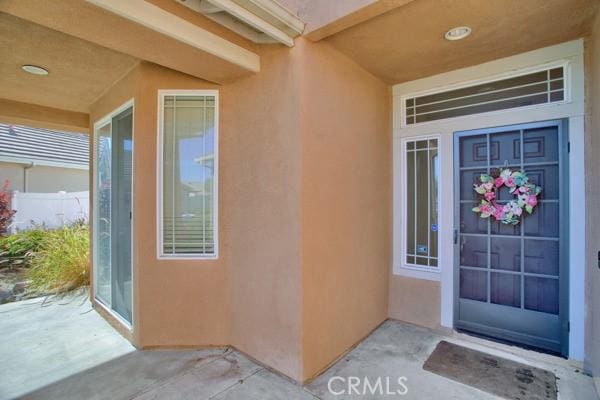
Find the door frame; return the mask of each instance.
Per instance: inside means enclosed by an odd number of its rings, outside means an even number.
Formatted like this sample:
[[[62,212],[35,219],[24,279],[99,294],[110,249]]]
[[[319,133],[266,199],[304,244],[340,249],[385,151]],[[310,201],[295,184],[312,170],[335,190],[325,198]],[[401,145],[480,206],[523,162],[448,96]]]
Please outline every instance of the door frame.
[[[91,171],[92,177],[91,181],[92,185],[90,192],[92,216],[91,221],[92,242],[91,245],[92,251],[91,258],[92,300],[130,332],[133,331],[135,320],[135,267],[135,254],[134,250],[135,224],[135,167],[135,99],[131,98],[110,112],[94,122],[91,140],[91,158],[93,161]],[[112,122],[112,119],[131,107],[132,117],[132,169],[131,192],[131,238],[130,242],[131,262],[131,277],[132,281],[131,292],[131,322],[128,321],[112,309],[112,307],[106,304],[96,296],[95,262],[96,252],[96,244],[94,236],[95,228],[96,190],[97,178],[96,174],[97,162],[95,143],[97,130],[108,122]],[[111,127],[111,137],[112,135],[112,125]]]
[[[558,316],[560,325],[560,354],[568,358],[569,351],[570,278],[569,259],[570,238],[569,203],[569,122],[568,118],[505,125],[457,131],[453,133],[453,181],[454,187],[453,256],[453,276],[454,308],[453,319],[454,327],[466,326],[459,321],[460,309],[459,301],[460,297],[460,195],[460,139],[464,137],[483,134],[501,133],[510,130],[518,130],[556,126],[558,130],[559,193],[559,205],[560,209],[559,222],[559,312]],[[527,345],[535,346],[536,339],[530,339],[524,334],[491,327],[477,327],[478,333],[495,337],[503,340],[520,342]]]
[[[582,363],[585,355],[585,325],[590,322],[585,319],[586,217],[586,199],[582,192],[585,187],[585,97],[584,44],[581,38],[480,64],[394,85],[392,89],[393,103],[393,236],[392,279],[414,279],[436,281],[432,284],[421,285],[425,299],[438,299],[428,309],[428,318],[433,318],[442,328],[453,329],[454,301],[453,257],[454,248],[452,231],[454,218],[453,207],[441,210],[440,220],[444,225],[440,225],[440,274],[417,275],[413,271],[403,268],[401,255],[402,233],[402,205],[400,199],[401,189],[404,183],[402,177],[402,139],[438,133],[441,137],[441,156],[445,158],[441,171],[441,190],[446,199],[453,199],[453,133],[458,131],[498,126],[568,118],[570,148],[569,161],[569,199],[570,203],[569,224],[570,305],[569,358]],[[477,83],[492,76],[503,77],[515,70],[555,62],[559,60],[568,61],[567,83],[570,87],[570,99],[562,104],[543,105],[465,116],[402,127],[402,98],[426,91],[444,90]],[[396,289],[390,291],[390,302],[401,302],[403,294]],[[410,308],[410,304],[403,305]]]

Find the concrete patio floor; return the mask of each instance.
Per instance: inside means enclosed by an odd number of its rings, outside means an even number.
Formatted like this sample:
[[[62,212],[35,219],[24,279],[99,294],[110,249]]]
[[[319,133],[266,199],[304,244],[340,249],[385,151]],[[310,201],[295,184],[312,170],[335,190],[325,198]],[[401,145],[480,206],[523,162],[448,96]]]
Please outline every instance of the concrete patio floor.
[[[300,386],[258,364],[233,349],[171,350],[137,351],[90,308],[89,303],[80,297],[55,301],[42,308],[40,299],[0,306],[0,398],[57,399],[253,399],[259,400],[278,399],[294,400],[313,399],[370,399],[393,398],[418,399],[498,399],[492,395],[423,370],[422,365],[441,339],[554,372],[558,376],[559,399],[596,400],[597,396],[591,378],[581,373],[576,364],[559,358],[460,334],[443,335],[430,330],[395,321],[387,321],[348,354],[308,385]],[[329,380],[335,376],[342,378],[332,381],[334,391],[341,391],[349,377],[369,378],[372,383],[379,377],[389,377],[392,390],[397,390],[397,377],[406,377],[407,395],[336,395],[328,391]]]
[[[64,296],[45,298],[38,298],[0,305],[0,399],[15,398],[54,383],[120,356],[134,352],[135,348],[121,336],[97,313],[92,309],[86,289]]]

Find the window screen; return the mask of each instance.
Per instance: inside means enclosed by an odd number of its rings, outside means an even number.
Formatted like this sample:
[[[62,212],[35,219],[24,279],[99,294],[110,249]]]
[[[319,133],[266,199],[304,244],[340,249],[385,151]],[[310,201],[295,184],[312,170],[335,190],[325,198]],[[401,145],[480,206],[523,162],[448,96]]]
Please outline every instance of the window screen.
[[[438,267],[438,218],[439,170],[438,139],[424,139],[406,142],[406,174],[405,178],[406,208],[406,245],[405,264],[422,267]]]
[[[510,78],[433,94],[405,99],[405,121],[406,125],[500,110],[561,101],[565,100],[565,82],[564,66]]]
[[[215,119],[216,101],[215,96],[175,95],[163,97],[162,162],[162,250],[163,256],[216,256],[216,218],[215,151],[216,145]]]

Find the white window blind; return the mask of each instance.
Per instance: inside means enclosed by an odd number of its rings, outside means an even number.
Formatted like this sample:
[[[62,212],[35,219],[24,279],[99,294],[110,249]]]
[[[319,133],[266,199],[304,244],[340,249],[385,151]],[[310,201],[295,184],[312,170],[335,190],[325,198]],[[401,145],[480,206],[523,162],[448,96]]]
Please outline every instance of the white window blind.
[[[159,188],[162,201],[160,228],[161,255],[165,257],[215,257],[217,253],[217,150],[217,102],[216,95],[169,94],[161,96],[162,126],[160,139],[162,160],[159,176],[162,183]]]

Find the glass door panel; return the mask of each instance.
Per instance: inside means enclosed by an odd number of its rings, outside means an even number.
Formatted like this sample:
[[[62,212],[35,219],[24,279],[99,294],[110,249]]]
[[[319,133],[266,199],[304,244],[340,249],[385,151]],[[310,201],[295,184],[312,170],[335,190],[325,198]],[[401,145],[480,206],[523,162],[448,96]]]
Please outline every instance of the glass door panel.
[[[132,137],[132,110],[128,109],[114,118],[112,122],[114,143],[113,150],[113,179],[112,207],[113,241],[112,248],[118,250],[112,253],[112,306],[115,311],[129,322],[131,322],[132,277],[131,264],[131,231],[132,189],[132,150],[133,146]]]
[[[111,185],[111,168],[112,150],[111,123],[110,121],[95,131],[94,159],[96,167],[94,173],[94,195],[95,207],[93,220],[94,224],[94,272],[95,296],[102,302],[108,305],[111,303],[111,202],[112,191]]]
[[[106,123],[96,128],[94,138],[94,220],[94,278],[95,296],[98,300],[122,319],[130,324],[132,320],[132,274],[131,241],[132,189],[132,160],[133,142],[132,138],[133,108],[131,107],[111,117]]]

